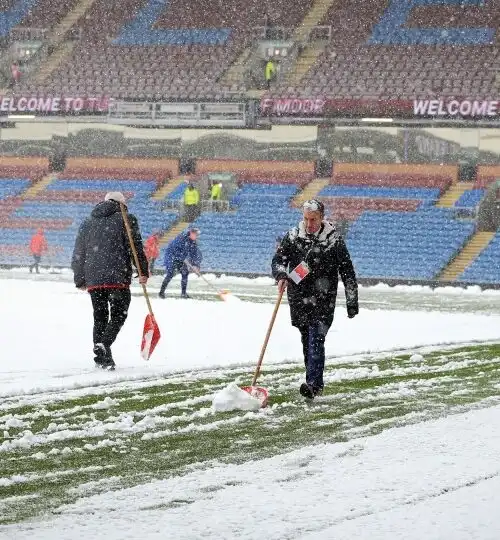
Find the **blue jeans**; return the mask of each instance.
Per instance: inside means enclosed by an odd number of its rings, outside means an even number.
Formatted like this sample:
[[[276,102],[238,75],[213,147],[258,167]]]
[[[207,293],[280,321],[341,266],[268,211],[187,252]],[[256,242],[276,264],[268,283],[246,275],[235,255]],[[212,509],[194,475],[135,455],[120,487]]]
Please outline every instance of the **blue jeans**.
[[[166,273],[161,286],[160,290],[160,294],[164,293],[166,288],[173,277],[177,272],[181,272],[181,290],[182,294],[186,294],[188,279],[189,271],[184,261],[174,261],[166,266]]]
[[[318,321],[299,328],[301,335],[301,339],[303,347],[304,359],[306,370],[306,383],[316,391],[322,390],[324,386],[323,375],[325,363],[325,349],[324,345],[326,335],[329,329],[327,325]]]

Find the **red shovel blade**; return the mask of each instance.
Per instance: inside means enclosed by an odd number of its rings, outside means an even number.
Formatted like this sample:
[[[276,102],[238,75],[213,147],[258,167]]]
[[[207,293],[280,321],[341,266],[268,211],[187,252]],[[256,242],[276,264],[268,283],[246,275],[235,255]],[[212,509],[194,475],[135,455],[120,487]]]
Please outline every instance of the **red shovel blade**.
[[[150,357],[154,350],[161,336],[159,328],[154,318],[151,314],[148,314],[145,319],[142,339],[141,346],[141,356],[147,361]]]
[[[267,389],[262,387],[250,386],[246,386],[241,388],[248,393],[253,397],[257,398],[261,404],[261,408],[265,408],[268,403],[268,399],[269,395]]]

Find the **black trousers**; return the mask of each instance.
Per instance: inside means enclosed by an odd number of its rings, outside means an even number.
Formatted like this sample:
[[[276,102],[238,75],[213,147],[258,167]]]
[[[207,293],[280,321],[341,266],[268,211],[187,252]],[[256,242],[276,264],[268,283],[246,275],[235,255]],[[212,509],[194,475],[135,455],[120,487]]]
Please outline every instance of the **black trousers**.
[[[30,274],[35,268],[36,273],[39,273],[39,265],[41,261],[41,255],[33,255],[34,262],[29,268]]]
[[[130,289],[97,288],[89,291],[93,307],[94,324],[93,329],[93,340],[94,344],[101,343],[108,347],[112,345],[126,320],[131,299]]]
[[[314,322],[308,325],[300,327],[301,338],[303,349],[305,368],[306,366],[306,383],[311,386],[314,390],[322,390],[324,386],[323,375],[325,364],[325,339],[329,329],[329,326],[321,322]]]
[[[199,205],[195,204],[191,204],[193,205],[186,205],[185,208],[185,220],[190,223],[194,221],[198,217],[199,213]]]

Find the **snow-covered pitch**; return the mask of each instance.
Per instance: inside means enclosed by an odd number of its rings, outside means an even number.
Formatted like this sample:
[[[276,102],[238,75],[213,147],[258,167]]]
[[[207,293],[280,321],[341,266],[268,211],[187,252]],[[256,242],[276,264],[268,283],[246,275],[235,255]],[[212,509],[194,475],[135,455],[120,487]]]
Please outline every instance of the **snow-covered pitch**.
[[[406,423],[344,442],[309,441],[304,447],[238,463],[201,462],[169,478],[155,478],[154,468],[148,481],[132,487],[120,486],[118,477],[109,476],[72,487],[73,502],[56,507],[55,513],[0,526],[0,538],[39,539],[105,538],[109,540],[144,538],[209,539],[277,539],[463,540],[497,540],[500,536],[500,518],[497,511],[500,500],[500,407],[494,397],[464,410],[456,409],[453,414],[422,422]],[[140,295],[134,295],[128,319],[113,349],[118,371],[105,373],[93,367],[91,304],[87,294],[76,290],[70,283],[37,279],[0,279],[2,345],[0,367],[0,433],[6,432],[0,442],[0,458],[13,449],[15,440],[36,464],[39,439],[22,432],[24,420],[8,414],[9,403],[16,399],[20,407],[58,403],[66,393],[81,397],[100,395],[92,407],[96,414],[112,410],[120,401],[101,392],[104,385],[112,384],[114,390],[132,391],[163,376],[179,382],[195,376],[201,370],[232,370],[250,382],[272,311],[272,302],[228,302],[153,298],[153,308],[163,336],[149,363],[140,358],[139,347],[146,306]],[[500,340],[500,309],[488,313],[439,311],[440,293],[433,293],[436,308],[393,309],[388,291],[385,310],[378,301],[371,307],[362,290],[360,315],[349,321],[341,304],[326,343],[329,366],[342,363],[338,374],[332,373],[329,380],[348,378],[346,364],[363,361],[363,355],[383,355],[390,351],[407,351],[411,369],[426,371],[426,354],[449,346]],[[300,334],[289,325],[288,306],[281,306],[263,364],[273,370],[302,368]],[[225,420],[225,413],[199,412],[197,416],[217,414],[210,429],[272,413],[272,393],[270,411],[241,412],[239,417]],[[148,423],[156,428],[153,415],[137,428],[116,417],[113,430],[148,437]],[[25,483],[29,475],[0,476],[0,490]],[[465,291],[475,305],[488,304],[488,293]],[[399,400],[412,391],[402,378],[396,389]],[[54,441],[69,441],[76,436],[68,425]],[[417,301],[422,290],[406,288],[403,292]],[[84,441],[92,438],[95,425],[77,436]],[[49,427],[39,435],[47,440],[55,434],[57,427]],[[298,395],[287,415],[303,405]],[[249,281],[249,290],[258,295],[259,285]],[[245,289],[245,281],[235,280],[234,288]],[[319,401],[319,407],[335,407],[335,403]],[[17,503],[13,495],[0,506]],[[351,375],[358,378],[361,363]],[[454,364],[446,367],[453,374]]]

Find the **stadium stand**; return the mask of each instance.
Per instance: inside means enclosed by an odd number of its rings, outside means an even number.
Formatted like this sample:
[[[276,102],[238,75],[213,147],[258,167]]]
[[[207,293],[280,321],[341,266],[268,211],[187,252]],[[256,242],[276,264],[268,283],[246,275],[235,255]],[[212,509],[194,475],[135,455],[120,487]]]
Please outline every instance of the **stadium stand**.
[[[348,219],[351,223],[346,237],[360,278],[431,280],[437,278],[475,233],[475,221],[456,219],[455,208],[475,207],[485,192],[484,187],[467,190],[452,208],[438,208],[434,206],[443,190],[457,181],[458,171],[456,166],[340,163],[335,165],[329,182],[319,193],[334,219]],[[178,212],[164,210],[164,199],[153,199],[152,195],[162,189],[173,177],[178,181],[179,163],[174,159],[90,158],[70,157],[62,174],[48,174],[48,161],[40,158],[9,158],[1,162],[0,171],[33,171],[24,177],[6,175],[0,182],[0,261],[4,264],[28,264],[30,260],[27,245],[36,227],[44,227],[50,248],[49,260],[51,265],[68,266],[78,225],[107,191],[120,190],[127,196],[129,209],[139,217],[144,238],[154,231],[166,232],[178,222]],[[314,162],[298,161],[294,162],[202,159],[196,162],[197,175],[213,172],[232,172],[236,176],[239,187],[232,197],[230,212],[203,212],[194,223],[203,231],[200,241],[204,255],[204,270],[231,273],[268,273],[276,238],[298,222],[301,211],[293,206],[296,195],[314,179]],[[460,280],[497,280],[490,268],[496,245],[494,240],[461,275]],[[483,168],[477,183],[487,184],[497,173],[497,168]],[[186,183],[175,183],[167,198],[181,198]],[[33,184],[31,178],[44,180]]]
[[[38,0],[34,2],[29,2],[33,5],[27,10],[17,26],[24,28],[34,28],[52,30],[65,16],[69,12],[77,5],[79,0]]]
[[[146,237],[156,230],[167,230],[177,219],[177,213],[161,211],[161,202],[152,201],[151,195],[173,175],[178,173],[178,161],[166,159],[131,159],[103,158],[95,159],[69,158],[67,166],[60,178],[54,177],[39,191],[29,198],[22,198],[31,181],[24,179],[5,180],[0,185],[0,196],[6,197],[1,201],[0,214],[3,218],[0,233],[0,259],[3,264],[26,264],[31,260],[27,248],[31,236],[36,228],[42,227],[46,232],[46,237],[50,248],[49,255],[51,265],[68,266],[77,229],[96,203],[102,200],[108,191],[122,191],[129,198],[128,208],[140,218],[142,234]],[[40,178],[48,167],[47,161],[33,158],[4,158],[0,170],[11,171],[33,170],[33,177]]]
[[[224,86],[217,81],[247,45],[254,27],[263,24],[264,10],[261,2],[236,0],[205,8],[195,1],[162,3],[151,0],[125,0],[111,4],[108,0],[96,0],[83,19],[78,22],[81,29],[81,39],[67,60],[39,86],[28,80],[21,85],[20,92],[48,93],[53,92],[66,95],[110,95],[116,98],[134,97],[139,98],[166,97],[187,99],[231,97],[243,91],[242,85]],[[303,2],[278,0],[270,9],[282,25],[296,26],[311,5],[311,1]]]
[[[7,178],[28,178],[33,182],[35,182],[43,177],[48,172],[49,166],[48,159],[44,157],[2,157],[0,161],[0,176]]]
[[[425,165],[381,164],[361,164],[339,163],[334,166],[330,185],[325,187],[319,192],[319,196],[325,204],[327,215],[339,219],[354,220],[363,212],[367,210],[411,212],[422,206],[432,206],[447,187],[456,181],[458,173],[456,166]]]
[[[182,198],[187,185],[186,183],[181,183],[173,190],[168,194],[167,199],[169,200],[176,201],[180,201]]]
[[[13,2],[5,1],[0,4],[0,37],[6,37],[12,29],[22,21],[22,19],[28,15],[30,8],[36,4],[36,0],[22,0],[18,2]]]
[[[356,270],[361,277],[372,278],[412,279],[431,280],[444,268],[472,234],[474,230],[474,223],[454,220],[448,209],[424,208],[413,212],[366,212],[350,226],[347,240]]]
[[[277,25],[291,29],[299,27],[313,5],[312,0],[302,2],[281,0],[270,2],[230,0],[205,6],[194,0],[163,3],[152,0],[123,0],[119,1],[96,0],[77,24],[82,36],[68,57],[39,85],[30,76],[20,84],[19,91],[26,93],[104,96],[119,98],[141,98],[218,99],[242,96],[246,90],[242,81],[229,85],[222,84],[221,77],[251,43],[253,29],[263,24],[264,16],[269,13]],[[334,2],[319,24],[332,26],[331,40],[298,85],[290,87],[285,76],[272,89],[274,96],[325,96],[360,99],[404,99],[455,96],[488,98],[497,95],[496,76],[500,63],[497,25],[500,18],[500,7],[496,3],[467,0],[394,2],[355,0],[341,4]],[[22,0],[0,15],[0,30],[5,36],[14,25],[51,28],[74,7],[75,1]]]
[[[204,213],[195,221],[195,225],[201,229],[200,244],[204,255],[203,270],[233,273],[259,273],[268,274],[270,262],[274,251],[276,237],[297,223],[300,217],[300,211],[290,207],[290,200],[297,192],[298,186],[289,184],[267,183],[245,183],[234,195],[231,202],[237,209],[235,213]]]
[[[452,183],[456,182],[458,177],[458,166],[452,165],[387,164],[354,163],[339,163],[334,165],[332,177],[332,184],[366,186],[418,187],[445,189]]]
[[[197,160],[196,169],[196,173],[201,174],[213,172],[230,172],[236,174],[240,182],[262,182],[267,184],[276,183],[285,183],[296,184],[302,187],[314,178],[315,174],[315,166],[314,162],[298,161],[287,161],[228,160],[223,159],[217,160],[202,160]]]
[[[441,2],[391,2],[388,8],[386,0],[375,0],[368,3],[360,0],[345,3],[334,3],[322,22],[332,26],[332,39],[296,88],[288,86],[286,80],[271,91],[274,96],[333,96],[340,99],[405,99],[453,96],[461,96],[485,98],[497,95],[496,76],[500,62],[500,52],[498,40],[498,22],[500,18],[500,7],[497,3],[472,0]]]
[[[64,173],[65,178],[76,178],[80,177],[89,178],[113,178],[144,179],[153,179],[159,183],[179,175],[179,163],[177,159],[170,159],[166,158],[160,159],[120,158],[92,158],[70,157],[67,161]]]
[[[472,263],[471,265],[467,267],[463,273],[459,276],[458,280],[463,282],[490,283],[494,283],[498,284],[500,280],[498,270],[500,267],[500,234],[497,232],[491,241]]]
[[[485,193],[485,189],[472,189],[464,192],[454,205],[456,208],[468,210],[472,211],[478,206]]]
[[[500,179],[500,165],[493,165],[489,166],[479,165],[477,170],[476,183],[476,188],[485,188],[492,183]]]

